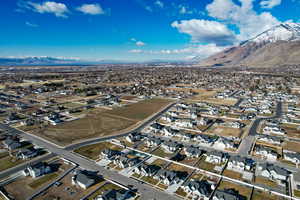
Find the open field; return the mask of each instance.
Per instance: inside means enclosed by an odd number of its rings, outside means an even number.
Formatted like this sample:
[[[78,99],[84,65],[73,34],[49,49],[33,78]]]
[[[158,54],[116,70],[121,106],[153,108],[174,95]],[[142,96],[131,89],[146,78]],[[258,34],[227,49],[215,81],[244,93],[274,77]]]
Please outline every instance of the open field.
[[[135,120],[143,120],[145,119],[159,110],[170,103],[171,102],[170,100],[162,99],[149,99],[151,100],[147,100],[141,101],[137,103],[132,104],[107,112],[110,114],[127,118]]]
[[[112,144],[108,142],[103,142],[99,143],[86,146],[80,148],[75,150],[75,152],[88,158],[95,160],[98,158],[101,152],[102,151],[107,148],[115,150],[121,150],[123,149],[119,146]]]
[[[161,109],[165,106],[171,102],[169,100],[159,99],[151,99],[132,104],[122,107],[111,110],[99,110],[90,112],[83,118],[76,120],[59,124],[55,126],[51,125],[41,130],[39,129],[32,132],[39,136],[43,137],[61,145],[65,145],[84,139],[118,134],[122,131],[130,130],[139,122],[145,119],[156,112]]]
[[[218,188],[216,188],[221,190],[226,189],[233,189],[239,192],[239,194],[246,198],[246,199],[250,200],[250,197],[252,189],[245,186],[240,185],[232,183],[233,182],[225,181],[221,181],[221,182]]]

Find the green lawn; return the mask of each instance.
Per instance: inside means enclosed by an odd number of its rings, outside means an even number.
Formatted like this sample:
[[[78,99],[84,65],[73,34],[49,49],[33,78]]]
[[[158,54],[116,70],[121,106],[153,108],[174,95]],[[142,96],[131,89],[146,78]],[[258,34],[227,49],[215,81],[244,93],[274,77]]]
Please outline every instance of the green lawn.
[[[45,183],[54,179],[58,176],[58,173],[49,173],[51,174],[47,174],[35,180],[28,185],[33,189],[36,189]]]
[[[5,169],[11,168],[24,162],[24,160],[15,160],[15,158],[8,156],[8,153],[7,156],[2,157],[0,160],[0,171],[7,170]]]
[[[121,150],[123,149],[119,146],[114,145],[108,142],[103,142],[99,143],[86,146],[80,148],[75,150],[75,152],[82,155],[86,157],[94,160],[98,159],[101,152],[102,151],[107,148],[109,148],[115,150]]]

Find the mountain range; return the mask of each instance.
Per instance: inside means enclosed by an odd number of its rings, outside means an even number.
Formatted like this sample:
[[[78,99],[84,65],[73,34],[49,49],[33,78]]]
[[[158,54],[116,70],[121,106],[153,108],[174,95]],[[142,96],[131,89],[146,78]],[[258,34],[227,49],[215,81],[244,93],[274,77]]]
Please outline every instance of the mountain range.
[[[203,60],[199,61],[199,66],[243,66],[264,67],[300,64],[300,23],[282,23],[267,30],[253,38],[243,42],[236,46],[228,48],[221,52],[211,56]]]

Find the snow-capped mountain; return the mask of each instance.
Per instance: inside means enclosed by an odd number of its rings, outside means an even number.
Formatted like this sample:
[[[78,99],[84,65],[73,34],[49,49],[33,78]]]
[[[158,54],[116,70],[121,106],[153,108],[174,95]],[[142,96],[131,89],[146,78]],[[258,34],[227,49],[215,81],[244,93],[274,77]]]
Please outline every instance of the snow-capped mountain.
[[[289,64],[300,64],[300,23],[282,23],[267,30],[253,38],[243,42],[240,45],[229,48],[208,58],[201,61],[200,64],[202,66],[235,66],[239,65],[244,66],[269,66]]]
[[[268,30],[245,42],[242,44],[245,45],[251,42],[260,43],[270,43],[280,41],[295,41],[300,40],[300,24],[296,23],[282,23],[282,24],[275,26]]]

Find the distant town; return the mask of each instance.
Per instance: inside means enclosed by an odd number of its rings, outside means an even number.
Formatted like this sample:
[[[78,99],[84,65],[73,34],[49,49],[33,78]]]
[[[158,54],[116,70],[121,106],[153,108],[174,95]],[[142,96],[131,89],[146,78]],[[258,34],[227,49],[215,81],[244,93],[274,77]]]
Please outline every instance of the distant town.
[[[1,66],[0,99],[0,200],[21,199],[66,200],[70,199],[106,200],[113,199],[132,200],[145,199],[149,200],[180,199],[223,200],[263,200],[300,199],[300,102],[300,73],[292,66],[268,68],[220,68],[216,67],[204,68],[178,64],[135,64],[116,64],[112,65],[84,66]]]

